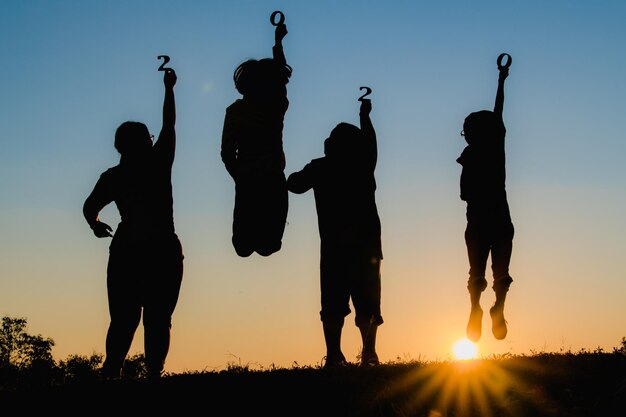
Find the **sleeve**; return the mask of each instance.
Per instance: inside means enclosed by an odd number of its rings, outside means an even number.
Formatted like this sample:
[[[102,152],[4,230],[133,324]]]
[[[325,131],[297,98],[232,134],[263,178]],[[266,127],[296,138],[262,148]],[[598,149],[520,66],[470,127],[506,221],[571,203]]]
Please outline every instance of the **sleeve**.
[[[85,201],[83,207],[83,213],[85,218],[89,225],[93,228],[93,224],[97,222],[100,211],[114,200],[111,183],[111,174],[107,171],[101,175],[94,188]]]
[[[236,177],[237,143],[237,129],[238,123],[234,114],[231,108],[227,108],[225,116],[221,144],[221,158],[226,168],[226,169],[234,180]]]
[[[314,163],[308,163],[301,171],[295,172],[289,175],[287,181],[287,187],[290,192],[297,194],[301,194],[306,192],[313,188],[316,175],[315,176],[315,172]]]
[[[293,71],[291,66],[287,64],[286,59],[282,45],[283,44],[275,45],[272,49],[274,61],[278,64],[283,72],[283,76],[284,78],[285,84],[288,83]]]

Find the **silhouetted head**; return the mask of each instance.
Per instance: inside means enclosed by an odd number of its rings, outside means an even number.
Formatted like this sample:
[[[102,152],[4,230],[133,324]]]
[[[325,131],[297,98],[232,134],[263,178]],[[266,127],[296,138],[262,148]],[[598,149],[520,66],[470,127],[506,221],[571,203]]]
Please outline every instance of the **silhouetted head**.
[[[361,130],[357,127],[348,123],[339,123],[331,132],[330,136],[324,141],[324,152],[326,156],[334,158],[342,158],[347,157],[360,148],[359,144],[361,136]]]
[[[152,137],[150,134],[146,125],[139,122],[128,121],[121,124],[116,130],[114,146],[122,156],[139,156],[146,153],[152,148]]]
[[[244,62],[237,67],[233,76],[235,86],[238,92],[245,96],[256,98],[265,98],[280,95],[284,96],[286,93],[286,86],[291,75],[291,67],[280,65],[271,58],[267,58],[259,60],[251,59]]]
[[[494,112],[487,110],[483,110],[471,113],[465,118],[463,126],[463,135],[466,141],[470,145],[475,145],[486,144],[491,141],[498,134],[498,122]]]

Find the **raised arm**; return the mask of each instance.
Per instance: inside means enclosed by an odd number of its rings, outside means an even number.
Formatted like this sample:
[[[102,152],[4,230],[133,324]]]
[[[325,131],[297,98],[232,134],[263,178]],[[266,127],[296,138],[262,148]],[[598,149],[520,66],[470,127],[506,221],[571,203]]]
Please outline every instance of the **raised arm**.
[[[175,129],[176,115],[174,89],[177,79],[175,71],[170,68],[165,69],[164,80],[165,92],[163,108],[163,124],[157,141],[154,146],[155,150],[166,159],[170,164],[173,163],[175,153],[176,141],[176,134]]]
[[[282,43],[283,38],[287,35],[288,31],[286,26],[284,23],[276,24],[275,35],[275,44],[272,49],[273,53],[273,58],[276,62],[282,66],[286,66],[287,65]]]
[[[495,103],[494,110],[496,117],[500,120],[502,120],[504,100],[504,82],[507,77],[509,72],[508,67],[499,67],[499,73],[498,84]]]
[[[371,99],[361,99],[360,116],[360,127],[363,137],[364,142],[363,145],[363,150],[365,151],[372,166],[372,169],[375,168],[377,161],[377,140],[375,131],[369,115],[372,108]]]
[[[287,179],[287,187],[290,192],[297,194],[301,194],[306,192],[313,187],[313,177],[314,179],[313,167],[311,163],[309,163],[300,171],[290,174]]]

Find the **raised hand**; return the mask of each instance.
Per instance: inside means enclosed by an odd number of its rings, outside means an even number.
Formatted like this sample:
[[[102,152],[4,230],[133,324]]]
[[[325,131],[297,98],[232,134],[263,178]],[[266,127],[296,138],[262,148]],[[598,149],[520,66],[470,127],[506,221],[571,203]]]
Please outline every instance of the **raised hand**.
[[[176,84],[177,78],[176,74],[174,70],[170,68],[166,68],[165,70],[164,77],[164,83],[166,88],[173,88],[175,84]]]
[[[275,41],[277,44],[281,43],[283,39],[287,34],[288,33],[286,25],[283,23],[281,23],[276,25],[275,36]]]
[[[503,81],[508,77],[509,73],[509,68],[507,67],[500,67],[499,72],[499,80],[502,81]]]
[[[499,72],[499,81],[503,81],[508,77],[509,73],[509,67],[511,66],[512,62],[512,58],[509,54],[505,53],[503,53],[498,56],[497,63],[498,68]],[[503,61],[506,59],[506,62]]]
[[[369,99],[363,98],[362,100],[361,98],[360,114],[365,116],[369,115],[372,109],[371,99]]]
[[[275,40],[276,44],[281,44],[282,40],[287,34],[287,29],[285,23],[285,15],[281,11],[277,10],[271,14],[270,19],[271,24],[276,27],[275,34]]]

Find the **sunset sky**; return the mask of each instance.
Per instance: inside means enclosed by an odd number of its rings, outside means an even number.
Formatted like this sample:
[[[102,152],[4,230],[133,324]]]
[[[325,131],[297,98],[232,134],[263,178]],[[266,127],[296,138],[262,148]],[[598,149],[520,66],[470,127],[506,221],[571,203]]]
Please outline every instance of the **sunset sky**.
[[[163,83],[157,55],[168,54],[177,73],[176,95],[178,148],[173,173],[175,225],[185,251],[185,274],[172,329],[172,341],[165,371],[222,369],[229,363],[263,367],[319,364],[325,352],[319,309],[319,239],[313,194],[290,195],[288,221],[281,251],[269,257],[238,258],[230,243],[234,186],[219,157],[225,108],[239,97],[231,79],[234,70],[244,59],[270,57],[275,34],[268,17],[275,10],[283,10],[289,32],[282,44],[293,73],[288,88],[290,106],[285,118],[284,139],[288,175],[323,154],[323,141],[338,122],[358,123],[360,85],[372,87],[372,120],[378,136],[377,200],[382,226],[382,312],[385,322],[377,333],[380,361],[448,359],[454,342],[463,336],[470,305],[466,285],[469,266],[464,242],[465,204],[459,197],[460,165],[455,162],[465,145],[460,133],[464,117],[472,111],[493,108],[497,79],[496,57],[504,51],[514,57],[505,91],[507,191],[516,232],[510,271],[514,280],[507,301],[508,338],[496,342],[486,313],[479,355],[604,348],[611,351],[626,334],[626,146],[625,124],[626,110],[626,1],[551,1],[287,1],[120,1],[6,1],[0,2],[0,232],[0,315],[28,319],[28,332],[53,338],[55,359],[103,352],[107,326],[106,267],[110,239],[96,239],[82,216],[82,204],[102,172],[120,161],[112,142],[116,127],[126,120],[142,121],[157,136],[161,125]],[[361,345],[353,313],[346,318],[342,348],[349,361],[355,361]],[[116,228],[120,216],[112,204],[101,213],[102,220]],[[130,354],[143,352],[143,331],[139,328]],[[481,303],[486,310],[495,299],[489,286]]]

